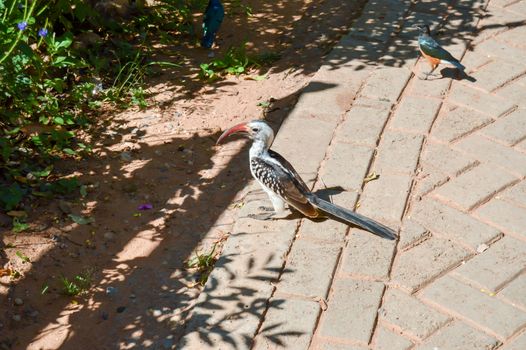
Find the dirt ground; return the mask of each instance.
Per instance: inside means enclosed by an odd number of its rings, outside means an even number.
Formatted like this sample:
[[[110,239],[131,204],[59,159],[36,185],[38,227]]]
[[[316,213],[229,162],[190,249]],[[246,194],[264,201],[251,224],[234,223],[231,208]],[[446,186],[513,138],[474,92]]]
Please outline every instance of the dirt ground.
[[[155,43],[155,58],[181,63],[183,68],[163,72],[149,81],[150,107],[145,110],[132,109],[109,113],[97,138],[94,156],[86,160],[57,165],[63,173],[73,172],[87,188],[86,197],[57,199],[33,203],[30,213],[31,230],[18,234],[2,229],[0,266],[20,273],[20,277],[0,276],[0,349],[168,349],[173,347],[184,330],[184,322],[199,292],[199,274],[186,268],[184,262],[196,252],[209,251],[213,245],[226,239],[249,176],[245,141],[235,141],[219,148],[214,145],[221,130],[242,121],[265,118],[277,129],[295,103],[299,93],[319,67],[325,55],[357,16],[363,2],[294,0],[288,1],[251,1],[224,2],[227,12],[214,53],[219,58],[229,46],[238,46],[246,40],[250,53],[280,53],[281,58],[268,69],[209,83],[199,80],[197,76],[199,63],[210,62],[209,52],[194,45],[195,40],[182,41],[178,46],[166,47]],[[61,291],[61,278],[89,272],[91,289],[84,296],[66,297]],[[94,222],[83,225],[76,224],[67,216],[71,213],[92,218]],[[240,3],[252,8],[252,16],[246,16]],[[267,72],[267,79],[258,81],[249,78]],[[142,204],[151,204],[152,210],[138,210]]]

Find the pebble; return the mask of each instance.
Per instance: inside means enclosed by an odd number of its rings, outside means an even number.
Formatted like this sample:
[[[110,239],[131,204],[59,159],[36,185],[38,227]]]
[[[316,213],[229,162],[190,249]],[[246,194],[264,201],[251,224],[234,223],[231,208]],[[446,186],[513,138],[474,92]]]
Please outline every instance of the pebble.
[[[104,320],[108,320],[109,316],[107,312],[103,311],[101,315],[102,319]]]
[[[22,315],[16,314],[12,316],[13,321],[17,322],[21,321],[21,316]]]
[[[33,318],[34,318],[38,316],[39,314],[40,313],[36,310],[33,311],[28,315]]]
[[[116,311],[117,313],[121,313],[125,311],[126,307],[124,306],[121,306],[117,307]]]
[[[113,232],[107,231],[109,232],[105,232],[103,236],[105,238],[103,239],[110,240],[114,240],[115,238],[115,234]]]
[[[132,157],[130,153],[125,151],[126,152],[122,152],[120,155],[121,160],[128,162],[131,162],[132,161]]]
[[[118,291],[118,289],[114,287],[110,286],[108,286],[105,291],[107,295],[112,296],[116,295]]]
[[[134,299],[136,298],[136,295],[132,293],[133,294],[130,294],[129,298]]]
[[[15,298],[14,301],[15,305],[21,305],[23,304],[23,300],[20,298]]]
[[[154,309],[153,311],[152,309],[152,315],[155,317],[160,317],[162,315],[162,311],[158,309]]]
[[[166,349],[171,349],[173,347],[174,343],[173,336],[168,336],[167,338],[163,339],[162,344],[162,346]]]

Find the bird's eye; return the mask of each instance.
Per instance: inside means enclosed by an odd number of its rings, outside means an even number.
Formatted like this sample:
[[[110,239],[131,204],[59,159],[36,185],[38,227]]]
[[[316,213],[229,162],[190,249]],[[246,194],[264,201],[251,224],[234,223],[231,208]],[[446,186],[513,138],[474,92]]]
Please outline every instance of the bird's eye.
[[[253,127],[252,130],[254,132],[258,132],[259,130],[259,128],[255,127]]]

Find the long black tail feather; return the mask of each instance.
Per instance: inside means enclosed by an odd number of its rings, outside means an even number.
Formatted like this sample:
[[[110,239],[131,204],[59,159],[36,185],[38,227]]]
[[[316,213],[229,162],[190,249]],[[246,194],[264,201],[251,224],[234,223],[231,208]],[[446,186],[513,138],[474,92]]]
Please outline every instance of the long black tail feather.
[[[311,193],[308,198],[310,203],[320,210],[328,214],[346,222],[357,226],[383,238],[393,240],[397,237],[394,231],[386,226],[362,215],[329,202],[322,199]]]

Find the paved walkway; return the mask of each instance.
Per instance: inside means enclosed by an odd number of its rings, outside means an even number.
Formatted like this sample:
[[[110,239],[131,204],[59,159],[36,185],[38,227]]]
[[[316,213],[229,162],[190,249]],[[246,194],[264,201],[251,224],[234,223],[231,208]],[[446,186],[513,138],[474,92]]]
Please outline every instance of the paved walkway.
[[[190,349],[403,349],[526,349],[526,58],[526,1],[509,0],[435,1],[370,0],[351,32],[331,53],[279,131],[274,148],[290,160],[308,183],[318,189],[341,186],[345,191],[331,191],[333,201],[399,229],[400,240],[394,243],[333,221],[318,223],[307,220],[258,221],[245,217],[268,200],[253,183],[232,233],[199,301],[179,348]],[[442,72],[447,78],[422,81],[414,75],[429,68],[416,59],[415,31],[410,27],[421,20],[441,28],[439,40],[466,66],[471,79],[453,80],[454,72],[446,67]],[[381,175],[377,180],[365,182],[367,174]]]

